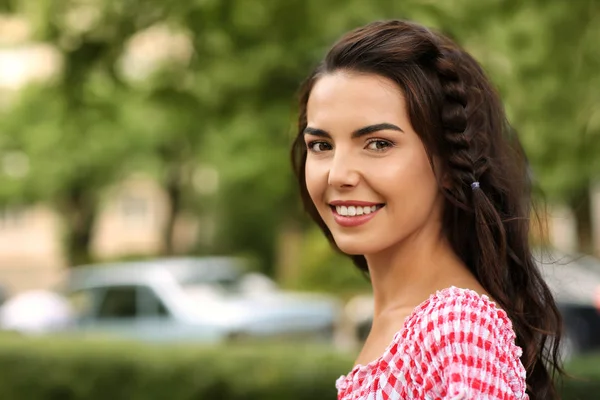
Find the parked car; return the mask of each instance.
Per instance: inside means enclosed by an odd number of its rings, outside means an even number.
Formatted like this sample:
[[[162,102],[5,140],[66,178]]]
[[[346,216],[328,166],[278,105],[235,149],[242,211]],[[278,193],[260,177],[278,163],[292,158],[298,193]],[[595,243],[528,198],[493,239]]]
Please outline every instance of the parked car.
[[[541,273],[554,295],[563,318],[564,328],[562,355],[565,360],[575,355],[595,350],[600,350],[600,261],[590,256],[578,255],[567,255],[555,252],[536,255]],[[370,331],[373,314],[373,297],[369,294],[355,296],[346,304],[345,313],[354,325],[356,337],[360,343],[365,341]]]
[[[201,257],[197,258],[176,258],[147,261],[77,267],[72,270],[63,292],[71,300],[77,317],[66,331],[78,334],[89,333],[131,338],[149,341],[188,341],[212,343],[245,338],[268,339],[283,338],[290,339],[331,340],[342,313],[341,304],[333,296],[308,293],[281,291],[274,282],[264,275],[256,273],[245,273],[242,260],[230,257]]]

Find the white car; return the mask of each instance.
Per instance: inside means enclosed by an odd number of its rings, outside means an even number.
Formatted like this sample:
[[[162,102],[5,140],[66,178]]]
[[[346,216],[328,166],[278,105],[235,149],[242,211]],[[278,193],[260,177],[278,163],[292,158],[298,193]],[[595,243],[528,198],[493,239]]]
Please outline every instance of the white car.
[[[72,270],[65,292],[74,305],[77,316],[68,330],[73,333],[89,333],[132,338],[151,341],[189,341],[210,343],[243,338],[304,338],[320,340],[331,340],[342,314],[341,304],[333,296],[282,291],[266,276],[255,273],[243,273],[240,260],[229,257],[201,257],[162,259],[149,261],[77,267]]]

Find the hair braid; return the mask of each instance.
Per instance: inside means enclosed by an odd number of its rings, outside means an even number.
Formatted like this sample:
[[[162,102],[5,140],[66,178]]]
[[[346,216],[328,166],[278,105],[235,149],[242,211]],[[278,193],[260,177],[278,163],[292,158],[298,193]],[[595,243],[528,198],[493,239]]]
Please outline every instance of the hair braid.
[[[451,194],[459,207],[466,210],[470,209],[468,193],[472,183],[476,182],[480,177],[476,172],[476,164],[480,158],[473,154],[474,147],[472,143],[476,139],[476,135],[469,123],[473,115],[469,115],[470,104],[464,78],[460,76],[458,69],[460,54],[456,54],[458,50],[445,48],[442,44],[439,50],[439,54],[434,65],[439,78],[444,98],[442,104],[441,113],[441,124],[444,134],[444,138],[447,144],[447,159],[448,175],[452,179]]]
[[[489,148],[481,144],[486,134],[484,121],[487,117],[481,104],[481,91],[468,73],[461,73],[460,66],[464,62],[465,52],[455,47],[451,48],[440,44],[435,66],[440,82],[444,99],[442,103],[441,122],[448,151],[447,158],[448,175],[452,182],[448,191],[449,197],[460,209],[467,212],[459,217],[469,219],[477,235],[477,242],[459,244],[462,249],[468,249],[471,268],[480,281],[488,290],[497,285],[502,288],[498,300],[505,308],[511,304],[508,291],[511,286],[507,268],[501,268],[505,263],[507,245],[505,228],[501,214],[502,206],[495,201],[493,192],[485,174],[489,166]],[[486,266],[497,265],[491,277]],[[494,253],[481,250],[490,248],[497,249]],[[480,189],[472,186],[476,181]]]

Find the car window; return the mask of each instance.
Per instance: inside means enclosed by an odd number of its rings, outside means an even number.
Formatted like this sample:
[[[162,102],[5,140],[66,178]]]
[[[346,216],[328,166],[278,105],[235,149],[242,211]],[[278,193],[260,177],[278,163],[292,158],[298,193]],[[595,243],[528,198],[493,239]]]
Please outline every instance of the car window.
[[[100,305],[98,315],[99,318],[118,318],[165,317],[170,314],[161,299],[157,297],[153,290],[145,286],[121,286],[106,288],[104,298]]]
[[[105,294],[100,305],[98,313],[98,318],[136,318],[138,315],[137,298],[136,300],[137,292],[135,286],[122,287],[113,287],[105,289]]]
[[[165,306],[163,301],[159,298],[153,290],[149,288],[141,285],[138,289],[139,301],[140,309],[139,314],[145,317],[165,317],[169,316],[169,313]]]

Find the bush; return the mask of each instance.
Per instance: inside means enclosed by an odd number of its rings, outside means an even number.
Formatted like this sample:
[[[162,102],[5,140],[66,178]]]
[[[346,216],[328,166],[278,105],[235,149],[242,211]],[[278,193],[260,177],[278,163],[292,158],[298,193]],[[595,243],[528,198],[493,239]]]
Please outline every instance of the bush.
[[[586,400],[600,397],[600,354],[593,354],[591,355],[582,356],[569,363],[566,367],[569,376],[564,380],[562,390],[562,400]]]
[[[80,400],[160,400],[214,399],[231,400],[278,400],[282,399],[303,400],[333,399],[336,395],[334,381],[351,367],[352,359],[321,348],[299,346],[239,346],[207,349],[196,346],[164,346],[156,347],[131,343],[55,339],[3,339],[0,343],[0,399],[7,400]]]
[[[134,343],[60,338],[26,339],[5,336],[0,342],[0,399],[5,400],[161,400],[165,399],[182,400],[283,400],[323,400],[336,399],[335,380],[350,369],[353,361],[351,355],[343,355],[326,348],[310,345],[240,345],[211,348],[178,345],[153,346]],[[569,373],[575,377],[565,381],[562,392],[564,400],[583,400],[597,397],[600,392],[600,355],[579,358],[567,366]]]

